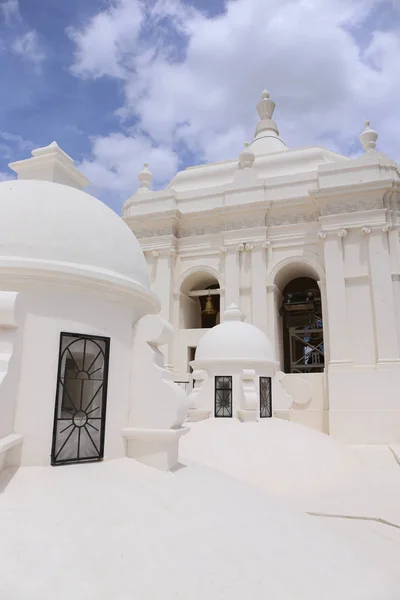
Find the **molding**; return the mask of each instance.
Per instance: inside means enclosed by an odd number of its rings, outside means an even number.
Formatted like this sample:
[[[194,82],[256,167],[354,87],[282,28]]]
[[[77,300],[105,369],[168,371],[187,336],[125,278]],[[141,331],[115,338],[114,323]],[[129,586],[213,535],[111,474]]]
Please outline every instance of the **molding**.
[[[23,436],[22,435],[13,433],[0,439],[0,454],[6,452],[17,445],[21,444],[23,440]]]
[[[41,261],[34,259],[18,259],[2,257],[0,265],[0,272],[3,289],[10,289],[17,292],[28,289],[39,289],[43,287],[59,289],[82,293],[87,292],[118,301],[138,308],[138,312],[158,313],[160,309],[160,300],[152,291],[141,284],[115,272],[97,270],[92,267],[70,263],[61,263],[49,261]]]
[[[272,226],[293,225],[301,223],[308,223],[317,221],[321,214],[320,211],[315,211],[311,213],[299,212],[300,213],[292,212],[280,216],[276,215],[268,216],[266,221],[268,226]]]
[[[366,274],[361,274],[349,275],[344,277],[345,281],[350,283],[360,281],[360,282],[365,281],[371,281],[371,277],[368,273]]]
[[[388,179],[386,180],[361,182],[329,187],[321,187],[318,189],[310,190],[309,195],[314,199],[319,199],[323,200],[332,197],[369,193],[379,191],[385,192],[389,189],[392,189],[394,181],[393,179]]]
[[[121,430],[121,434],[125,439],[134,440],[163,441],[173,441],[178,439],[190,431],[188,428],[182,427],[174,429],[171,428],[167,429],[152,429],[132,427],[128,427]]]
[[[373,210],[357,212],[344,215],[339,214],[329,215],[324,215],[320,217],[319,221],[322,231],[326,232],[341,228],[351,229],[355,228],[370,227],[382,227],[387,225],[387,208],[379,208]]]

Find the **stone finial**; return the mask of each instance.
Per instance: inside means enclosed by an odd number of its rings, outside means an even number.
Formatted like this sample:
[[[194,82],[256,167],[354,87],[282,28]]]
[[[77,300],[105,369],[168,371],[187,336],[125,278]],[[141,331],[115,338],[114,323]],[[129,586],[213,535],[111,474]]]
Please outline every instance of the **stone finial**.
[[[261,98],[257,105],[257,110],[261,120],[272,119],[272,116],[275,109],[275,104],[270,98],[270,93],[265,89],[262,93]]]
[[[378,136],[377,132],[370,127],[370,122],[366,120],[365,125],[365,130],[360,134],[360,140],[365,152],[375,149]]]
[[[139,172],[138,176],[139,182],[139,186],[138,193],[145,193],[151,190],[151,188],[153,177],[151,172],[149,169],[149,163],[145,162],[144,165],[143,169]]]
[[[279,130],[277,125],[273,119],[272,119],[275,108],[275,103],[270,99],[270,95],[268,91],[264,90],[261,95],[261,99],[256,106],[260,119],[256,127],[255,135],[255,139],[260,136],[267,136],[266,131],[272,137],[279,137]],[[284,145],[282,141],[283,147]]]
[[[236,304],[233,303],[228,306],[223,315],[223,321],[242,321],[243,317],[243,313],[242,312]]]
[[[245,141],[244,148],[242,151],[239,156],[238,167],[240,169],[244,169],[251,168],[253,164],[255,159],[255,155],[254,154],[250,148],[250,143],[246,142]]]

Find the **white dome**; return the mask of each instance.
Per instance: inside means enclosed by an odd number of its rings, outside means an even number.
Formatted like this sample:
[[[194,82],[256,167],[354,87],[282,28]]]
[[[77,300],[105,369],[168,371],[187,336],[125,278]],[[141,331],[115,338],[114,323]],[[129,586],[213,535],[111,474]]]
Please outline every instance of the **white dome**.
[[[272,345],[267,336],[259,329],[253,325],[241,321],[241,312],[235,305],[231,305],[224,313],[224,322],[210,329],[201,339],[197,347],[195,358],[195,362],[235,361],[250,361],[274,363],[276,362]]]
[[[93,278],[113,280],[120,284],[135,284],[150,296],[148,271],[145,259],[137,239],[121,218],[103,203],[92,196],[72,187],[53,182],[32,180],[19,180],[0,183],[0,267],[46,269],[58,272],[74,272]]]
[[[283,501],[212,469],[191,464],[172,473],[159,472],[127,458],[103,463],[54,468],[21,467],[16,473],[9,469],[0,474],[0,556],[0,597],[6,599],[108,600],[112,599],[169,600],[264,600],[268,598],[275,600],[394,600],[398,598],[399,580],[382,561],[375,560],[365,545],[332,531],[330,523],[289,508]],[[396,554],[394,542],[391,551]]]

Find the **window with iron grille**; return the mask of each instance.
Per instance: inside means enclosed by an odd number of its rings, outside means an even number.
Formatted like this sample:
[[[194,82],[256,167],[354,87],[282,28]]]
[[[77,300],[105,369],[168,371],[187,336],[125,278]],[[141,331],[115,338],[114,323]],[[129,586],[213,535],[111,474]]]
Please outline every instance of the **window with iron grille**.
[[[110,340],[104,337],[65,333],[61,333],[60,340],[59,358],[52,447],[51,454],[51,464],[54,465],[101,460],[104,455],[104,441]]]
[[[215,376],[215,418],[223,417],[228,418],[232,417],[232,376]]]
[[[272,417],[272,386],[271,377],[260,377],[259,386],[260,384],[260,418],[268,418]]]

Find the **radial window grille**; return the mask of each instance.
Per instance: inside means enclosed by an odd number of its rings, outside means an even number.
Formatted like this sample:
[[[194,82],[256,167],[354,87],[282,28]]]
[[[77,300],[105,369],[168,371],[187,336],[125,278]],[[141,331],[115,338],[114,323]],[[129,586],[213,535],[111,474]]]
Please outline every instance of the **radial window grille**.
[[[54,465],[102,460],[104,454],[104,443],[109,354],[110,338],[66,333],[61,333],[53,434],[51,457],[51,464]]]
[[[260,377],[260,418],[268,418],[272,417],[272,383],[270,377]]]
[[[215,418],[223,417],[228,418],[232,417],[232,376],[215,376]]]

